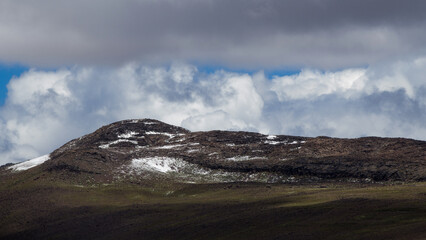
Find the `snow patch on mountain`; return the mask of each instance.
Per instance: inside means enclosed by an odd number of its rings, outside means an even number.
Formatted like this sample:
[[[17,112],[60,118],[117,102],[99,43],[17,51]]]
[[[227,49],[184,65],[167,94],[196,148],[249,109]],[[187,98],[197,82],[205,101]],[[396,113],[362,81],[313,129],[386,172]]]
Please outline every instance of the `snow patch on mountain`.
[[[157,122],[144,122],[145,125],[150,125],[159,124]]]
[[[123,138],[127,139],[133,137],[139,133],[132,131],[131,131],[129,132],[128,132],[118,135],[118,138]]]
[[[173,138],[177,136],[182,136],[186,134],[173,134],[165,132],[158,132],[152,131],[148,131],[146,132],[145,133],[145,134],[150,135],[165,135],[169,137],[169,138]]]
[[[259,157],[243,156],[234,156],[236,157],[226,158],[227,161],[241,161],[258,160],[264,160],[268,158],[264,157]]]
[[[199,149],[190,149],[186,151],[188,152],[186,153],[191,153],[198,152],[201,150]]]
[[[168,173],[177,173],[190,172],[194,174],[207,174],[210,172],[201,168],[195,164],[193,164],[183,161],[182,159],[169,157],[161,157],[157,156],[155,157],[149,157],[133,159],[129,165],[129,169],[131,173],[137,173],[139,174],[145,171],[153,172]]]
[[[186,146],[186,144],[176,144],[174,145],[166,145],[158,147],[154,147],[153,149],[169,149],[178,148]]]
[[[263,142],[266,144],[274,145],[281,144],[290,145],[299,144],[303,144],[307,142],[305,141],[293,141],[289,143],[286,141],[277,141],[267,140]],[[276,138],[276,136],[273,138],[270,136],[268,136],[267,139],[274,139]]]
[[[16,171],[20,171],[27,170],[31,168],[35,167],[41,164],[50,159],[50,154],[47,154],[27,161],[16,164],[12,166],[8,167],[8,169]]]
[[[138,144],[138,142],[133,140],[123,139],[119,139],[117,140],[116,140],[112,142],[105,144],[99,146],[99,148],[107,149],[112,145],[122,142],[129,142],[136,145]]]
[[[164,173],[174,171],[174,172],[178,171],[179,166],[180,167],[184,167],[185,163],[181,160],[175,158],[165,157],[149,157],[145,158],[133,159],[131,163],[131,168],[138,171],[143,170],[152,171],[156,171]]]
[[[263,143],[273,145],[282,144],[286,142],[274,141],[270,141],[268,140]]]

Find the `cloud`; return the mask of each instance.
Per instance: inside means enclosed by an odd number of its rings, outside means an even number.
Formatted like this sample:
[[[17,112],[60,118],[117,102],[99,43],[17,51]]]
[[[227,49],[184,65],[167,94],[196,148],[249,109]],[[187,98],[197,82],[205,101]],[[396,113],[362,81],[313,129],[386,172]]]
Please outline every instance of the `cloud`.
[[[155,67],[136,62],[113,68],[89,67],[77,67],[48,71],[33,69],[10,81],[5,105],[0,108],[0,163],[15,162],[49,153],[67,141],[95,130],[101,126],[118,120],[136,118],[153,118],[188,128],[193,131],[219,129],[258,131],[265,133],[311,136],[325,135],[339,137],[356,137],[369,135],[416,138],[426,140],[426,84],[425,80],[426,58],[417,58],[409,61],[400,61],[363,68],[344,69],[337,71],[323,71],[312,69],[304,69],[300,73],[288,76],[274,76],[269,79],[261,72],[253,74],[238,73],[221,70],[211,73],[200,72],[194,65],[178,63],[165,67]]]
[[[307,69],[300,72],[300,74],[290,76],[276,77],[273,80],[274,88],[280,100],[283,101],[287,99],[299,99],[314,98],[323,95],[330,94],[349,95],[352,93],[360,93],[364,86],[366,79],[365,73],[367,69],[349,69],[337,72],[327,72],[323,73],[317,70],[317,71]]]
[[[51,67],[79,65],[112,65],[117,66],[130,61],[137,61],[146,64],[164,64],[174,60],[247,69],[291,67],[306,67],[336,69],[351,66],[365,66],[389,59],[398,59],[402,57],[413,57],[425,54],[426,34],[424,30],[426,21],[426,3],[421,0],[413,0],[403,3],[396,0],[351,1],[329,0],[325,1],[309,0],[294,1],[288,0],[238,0],[234,1],[220,0],[195,1],[191,0],[141,0],[103,1],[99,0],[87,1],[61,1],[41,0],[36,2],[28,0],[19,1],[3,0],[0,5],[0,61],[9,62],[18,62],[34,66],[46,66]]]

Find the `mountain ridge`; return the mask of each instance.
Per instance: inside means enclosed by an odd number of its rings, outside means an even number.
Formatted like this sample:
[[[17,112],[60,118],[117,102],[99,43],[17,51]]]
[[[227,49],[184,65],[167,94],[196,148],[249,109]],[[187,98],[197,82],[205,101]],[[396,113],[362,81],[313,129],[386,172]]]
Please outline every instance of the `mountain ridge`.
[[[106,125],[91,133],[70,141],[51,153],[50,158],[41,164],[39,168],[42,172],[57,173],[55,177],[64,180],[82,178],[89,182],[110,182],[128,180],[141,182],[150,179],[165,179],[182,182],[236,182],[240,181],[267,182],[319,181],[324,180],[353,181],[426,181],[426,142],[412,139],[396,138],[365,137],[353,139],[318,137],[305,137],[282,135],[264,135],[259,133],[239,131],[220,131],[192,132],[184,128],[164,123],[154,119],[132,119],[119,121]],[[14,174],[13,166],[3,167],[3,175]]]

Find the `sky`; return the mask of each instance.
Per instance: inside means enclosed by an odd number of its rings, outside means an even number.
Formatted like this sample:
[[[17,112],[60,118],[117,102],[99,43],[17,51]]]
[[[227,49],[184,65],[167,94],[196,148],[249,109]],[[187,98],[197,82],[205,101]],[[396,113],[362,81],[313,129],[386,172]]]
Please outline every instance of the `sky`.
[[[194,131],[203,131],[216,129],[252,131],[271,134],[352,138],[367,136],[398,137],[426,140],[426,18],[426,1],[381,0],[361,1],[335,0],[178,0],[127,0],[57,1],[49,0],[29,1],[1,0],[0,5],[0,113],[0,163],[17,162],[47,154],[72,139],[91,132],[102,126],[118,120],[138,118],[153,118]]]
[[[21,73],[25,72],[28,68],[19,65],[13,64],[1,64],[0,62],[0,106],[4,105],[5,100],[7,96],[7,85],[11,79],[15,77],[19,77]]]

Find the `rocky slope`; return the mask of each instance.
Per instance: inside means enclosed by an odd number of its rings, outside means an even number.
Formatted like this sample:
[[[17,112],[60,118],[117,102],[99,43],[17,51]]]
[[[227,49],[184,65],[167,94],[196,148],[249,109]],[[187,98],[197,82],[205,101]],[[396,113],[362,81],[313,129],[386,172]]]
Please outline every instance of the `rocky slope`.
[[[426,142],[408,139],[368,137],[355,139],[341,139],[325,137],[310,138],[280,135],[275,136],[249,132],[214,131],[204,132],[193,132],[152,119],[126,120],[105,126],[92,133],[70,141],[49,155],[26,162],[14,165],[3,166],[0,170],[2,177],[10,177],[25,172],[31,171],[38,174],[35,178],[51,178],[82,183],[108,183],[124,181],[137,182],[166,181],[207,183],[244,181],[249,182],[286,182],[330,180],[335,181],[426,181]]]

